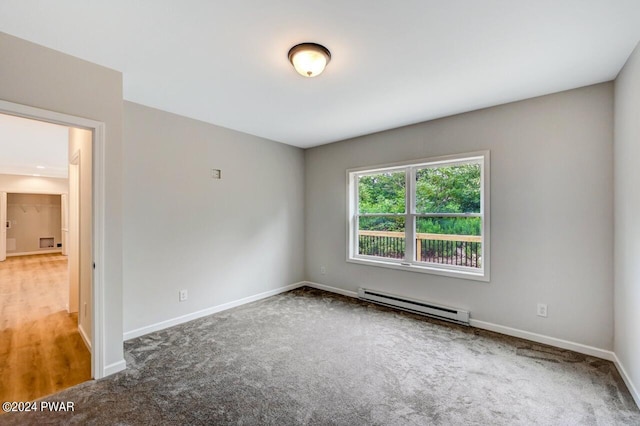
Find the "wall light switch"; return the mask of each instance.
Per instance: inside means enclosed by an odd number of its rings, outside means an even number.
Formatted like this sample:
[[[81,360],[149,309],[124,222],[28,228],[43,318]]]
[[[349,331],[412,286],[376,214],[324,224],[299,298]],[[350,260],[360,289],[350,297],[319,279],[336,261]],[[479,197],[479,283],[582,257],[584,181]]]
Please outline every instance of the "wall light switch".
[[[221,179],[221,170],[219,169],[211,169],[211,177],[214,179]]]

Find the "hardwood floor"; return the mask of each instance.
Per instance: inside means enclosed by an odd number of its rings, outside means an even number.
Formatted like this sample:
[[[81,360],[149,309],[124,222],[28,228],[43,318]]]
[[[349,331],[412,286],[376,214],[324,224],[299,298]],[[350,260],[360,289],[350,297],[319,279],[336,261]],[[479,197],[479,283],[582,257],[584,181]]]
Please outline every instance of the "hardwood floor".
[[[66,307],[68,288],[67,258],[59,254],[10,257],[0,264],[0,401],[30,401],[91,379],[91,357],[77,329],[77,314],[67,314]]]

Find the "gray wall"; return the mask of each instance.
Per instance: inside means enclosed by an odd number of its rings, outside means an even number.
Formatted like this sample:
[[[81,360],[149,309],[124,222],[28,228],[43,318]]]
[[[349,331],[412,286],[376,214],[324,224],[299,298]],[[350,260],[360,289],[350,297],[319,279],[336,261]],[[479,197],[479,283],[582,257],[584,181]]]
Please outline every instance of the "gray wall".
[[[613,349],[613,84],[607,83],[451,117],[310,149],[305,151],[134,104],[125,103],[126,151],[122,157],[123,106],[121,73],[0,33],[0,99],[98,120],[107,123],[106,164],[105,300],[106,365],[122,361],[123,315],[125,332],[306,279],[352,291],[361,285],[469,309],[475,319],[606,349]],[[484,149],[492,150],[492,280],[488,283],[346,263],[345,172],[348,168]],[[640,131],[638,127],[640,55],[637,49],[616,82],[616,269],[616,309],[615,350],[636,385],[640,380],[638,318],[640,270],[633,258],[640,231],[632,215],[640,206],[635,186],[640,177],[633,161],[638,158]],[[122,242],[122,166],[125,178],[125,246]],[[537,302],[549,304],[549,318],[534,315]],[[222,168],[223,179],[217,182],[209,177],[209,168]],[[176,291],[187,287],[190,300],[179,304]],[[124,256],[125,311],[123,313],[122,264]],[[321,264],[327,268],[326,275],[319,274]]]
[[[305,152],[306,276],[311,281],[353,291],[362,286],[468,309],[474,319],[609,350],[613,349],[613,171],[612,167],[613,113],[613,84],[606,83],[459,115],[314,148]],[[491,279],[488,283],[346,263],[346,169],[356,167],[486,149],[491,150]],[[536,317],[537,302],[548,303],[548,318]],[[322,265],[327,267],[326,275],[319,274]]]
[[[304,195],[304,157],[301,149],[274,142],[125,101],[124,132],[124,316],[125,332],[137,329],[304,280]],[[222,180],[213,180],[209,174],[211,168],[222,169]],[[178,302],[179,289],[188,289],[189,300]]]
[[[636,398],[640,396],[640,319],[640,236],[640,191],[638,187],[640,178],[640,44],[629,59],[615,82],[615,142],[614,146],[615,184],[615,352],[633,384]]]
[[[0,99],[7,101],[104,122],[106,127],[105,160],[105,227],[104,254],[106,263],[104,267],[105,330],[105,367],[123,361],[122,329],[122,215],[121,185],[122,141],[122,77],[120,73],[5,34],[0,32]]]

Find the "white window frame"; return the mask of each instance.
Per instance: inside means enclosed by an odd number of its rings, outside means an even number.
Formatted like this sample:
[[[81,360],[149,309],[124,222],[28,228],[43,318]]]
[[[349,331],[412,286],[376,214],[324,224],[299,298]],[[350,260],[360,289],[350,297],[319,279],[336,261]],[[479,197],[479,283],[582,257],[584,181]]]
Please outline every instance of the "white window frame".
[[[474,152],[435,157],[396,163],[350,169],[346,170],[347,184],[347,262],[380,267],[489,282],[490,278],[490,151],[478,151]],[[396,259],[358,254],[358,220],[360,215],[358,211],[358,177],[392,171],[405,171],[406,183],[405,212],[397,214],[378,214],[382,216],[401,216],[405,218],[405,259]],[[415,174],[417,169],[467,163],[481,164],[481,196],[480,213],[472,214],[448,214],[444,213],[422,214],[415,213]],[[482,264],[480,268],[415,261],[415,218],[420,217],[447,217],[482,217],[481,236],[481,252]]]

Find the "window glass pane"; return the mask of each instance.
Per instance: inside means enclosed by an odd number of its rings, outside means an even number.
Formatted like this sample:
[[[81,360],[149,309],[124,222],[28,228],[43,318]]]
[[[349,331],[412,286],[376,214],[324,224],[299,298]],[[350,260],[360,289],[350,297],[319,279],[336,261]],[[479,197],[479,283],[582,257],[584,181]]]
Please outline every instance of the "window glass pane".
[[[481,168],[480,164],[456,164],[420,169],[416,170],[416,213],[480,213],[481,195]]]
[[[403,259],[405,251],[405,217],[389,217],[379,216],[377,217],[359,217],[358,244],[358,253],[362,255],[377,256],[386,258]]]
[[[481,218],[476,217],[434,218],[417,217],[416,222],[416,250],[415,261],[480,268],[482,264],[482,245],[481,233],[482,225]]]
[[[359,213],[405,213],[405,196],[406,190],[405,171],[399,172],[389,172],[363,176],[358,177],[358,191],[359,199],[358,201]]]

